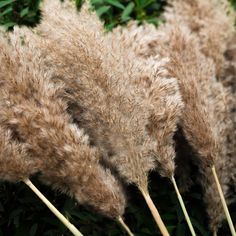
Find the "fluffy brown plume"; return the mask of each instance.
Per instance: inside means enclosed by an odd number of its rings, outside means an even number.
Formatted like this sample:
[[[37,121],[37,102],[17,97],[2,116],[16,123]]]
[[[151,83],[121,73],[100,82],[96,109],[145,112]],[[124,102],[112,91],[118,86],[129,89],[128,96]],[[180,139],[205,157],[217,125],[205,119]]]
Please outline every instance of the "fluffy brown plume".
[[[185,105],[185,111],[183,116],[181,125],[186,138],[190,144],[200,156],[202,177],[201,183],[205,190],[205,200],[207,204],[207,209],[210,220],[210,226],[214,231],[218,228],[224,216],[220,203],[220,198],[218,197],[216,187],[209,166],[215,164],[225,194],[227,194],[228,189],[229,177],[225,168],[225,163],[228,152],[226,148],[228,130],[233,127],[229,119],[229,112],[226,101],[229,95],[220,83],[216,81],[214,66],[212,61],[199,52],[199,48],[194,39],[172,29],[170,32],[169,51],[173,59],[173,63],[169,70],[179,79],[180,87]]]
[[[156,108],[156,113],[161,119],[157,122],[153,122],[152,130],[157,134],[160,133],[156,137],[159,143],[165,144],[159,146],[163,149],[158,152],[159,154],[156,158],[161,165],[159,167],[159,173],[166,177],[174,176],[174,155],[173,134],[175,133],[177,125],[183,109],[183,105],[179,90],[179,87],[175,79],[168,74],[167,66],[169,63],[169,59],[158,56],[159,51],[159,47],[157,47],[156,39],[162,37],[163,39],[165,33],[160,30],[157,30],[155,26],[148,24],[144,24],[140,26],[137,26],[136,22],[130,22],[127,27],[116,27],[107,37],[107,41],[116,41],[117,51],[121,49],[123,53],[128,52],[125,58],[129,56],[138,64],[140,64],[139,76],[134,77],[131,81],[135,86],[138,86],[145,91],[149,90],[150,91],[155,84],[169,83],[169,86],[164,89],[156,90],[156,93],[151,92],[152,96],[154,95],[160,101],[165,102],[161,106],[154,102],[154,99],[150,100]],[[180,182],[184,183],[179,187],[187,189],[192,183],[189,177],[190,170],[189,169],[189,165],[186,165],[186,160],[190,158],[186,157],[183,163],[183,147],[181,147],[181,160],[177,159],[178,163],[177,170],[181,168],[181,175]],[[171,155],[167,155],[166,149],[171,150]],[[154,73],[154,67],[158,73]],[[168,118],[166,119],[164,114],[166,114]],[[159,96],[159,94],[164,94],[163,96]],[[165,130],[169,130],[166,134]],[[161,77],[165,74],[164,78]]]
[[[111,71],[108,73],[106,65],[103,60],[103,55],[110,55],[109,48],[103,43],[102,33],[98,32],[94,33],[93,29],[89,30],[90,20],[94,22],[92,18],[83,23],[78,20],[83,17],[83,14],[90,15],[85,8],[78,17],[75,11],[73,14],[69,9],[60,6],[57,1],[50,1],[49,5],[44,6],[46,10],[44,13],[45,19],[39,27],[41,35],[46,35],[45,39],[30,35],[30,31],[26,32],[25,36],[30,38],[29,43],[36,45],[42,45],[40,51],[44,57],[45,69],[47,65],[54,65],[55,71],[53,76],[60,79],[64,82],[68,92],[68,100],[69,110],[79,127],[83,127],[88,134],[90,143],[98,147],[103,154],[104,160],[114,164],[117,168],[121,176],[125,177],[128,182],[136,183],[137,185],[147,189],[147,172],[154,167],[153,158],[156,148],[156,141],[152,139],[148,136],[146,127],[149,122],[150,110],[147,100],[136,98],[137,91],[126,82],[120,80],[120,74]],[[69,41],[64,35],[71,35]],[[52,16],[53,22],[47,18]],[[59,70],[59,66],[64,69]]]
[[[186,138],[200,158],[197,158],[201,161],[202,179],[202,183],[205,190],[205,199],[208,205],[208,211],[211,221],[211,228],[216,229],[224,216],[214,181],[212,177],[211,170],[208,166],[215,165],[220,175],[220,179],[225,193],[227,193],[229,180],[229,176],[225,168],[225,161],[228,154],[226,147],[228,131],[233,127],[229,119],[229,110],[227,106],[227,102],[229,98],[229,94],[216,79],[215,65],[213,61],[205,57],[201,52],[198,38],[191,36],[188,28],[182,27],[181,30],[176,22],[176,24],[167,24],[161,27],[155,32],[152,26],[145,25],[137,28],[133,23],[122,33],[120,29],[113,33],[121,34],[127,46],[137,40],[139,44],[133,44],[131,48],[139,57],[146,58],[161,54],[161,57],[170,57],[170,62],[166,67],[170,74],[170,77],[174,77],[178,79],[182,96],[185,104],[185,107],[181,123],[184,134]],[[144,34],[145,41],[140,40]]]
[[[216,78],[221,80],[228,90],[223,89],[225,94],[222,99],[226,105],[225,114],[225,119],[220,121],[224,122],[224,126],[222,125],[218,127],[218,133],[224,134],[224,142],[222,141],[222,145],[219,145],[219,148],[224,148],[221,155],[221,160],[215,160],[214,162],[218,169],[217,173],[220,175],[220,182],[222,183],[224,192],[226,194],[228,202],[230,202],[231,198],[229,190],[230,179],[235,177],[229,176],[234,172],[233,168],[235,156],[235,117],[234,110],[236,106],[235,103],[235,95],[233,94],[232,71],[234,70],[232,53],[234,42],[235,29],[234,25],[235,19],[235,14],[228,1],[218,1],[214,0],[208,1],[197,0],[193,1],[182,1],[176,0],[170,2],[171,7],[168,8],[166,13],[164,14],[167,21],[170,24],[177,21],[182,25],[184,25],[195,35],[199,42],[199,48],[205,56],[212,59],[215,65],[216,73]],[[211,218],[211,228],[217,228],[221,219],[217,218],[215,219]],[[208,202],[211,202],[210,198],[214,198],[214,191],[208,191]],[[215,99],[216,104],[220,107],[220,101]],[[223,118],[224,111],[222,103],[221,113]],[[215,211],[213,217],[218,214]],[[213,93],[216,98],[217,93]],[[229,119],[231,113],[231,122]],[[214,90],[214,86],[212,86],[212,90]],[[208,119],[212,122],[214,120]],[[211,214],[212,210],[208,212]],[[225,30],[219,30],[220,28]]]
[[[13,181],[19,181],[22,179],[27,178],[31,175],[37,172],[39,166],[32,159],[27,156],[27,144],[19,144],[16,140],[12,139],[12,131],[9,129],[4,129],[2,125],[0,127],[1,136],[0,143],[1,150],[0,157],[0,177],[2,180]],[[1,90],[4,89],[4,81],[14,72],[14,68],[11,67],[12,62],[10,56],[11,51],[9,50],[8,46],[3,38],[3,35],[1,35],[0,42],[0,56],[1,66],[0,70],[1,86]],[[1,100],[1,106],[6,103]]]
[[[191,32],[198,38],[199,42],[200,48],[204,54],[208,57],[212,58],[215,64],[216,68],[216,74],[217,76],[221,75],[224,69],[224,53],[226,49],[228,42],[232,36],[234,29],[235,14],[233,10],[230,6],[229,1],[225,0],[220,1],[216,0],[175,0],[171,0],[164,14],[166,21],[171,24],[176,22],[180,25],[188,27]]]
[[[220,83],[216,81],[214,67],[212,62],[199,53],[199,49],[191,38],[186,41],[177,34],[177,38],[172,37],[173,43],[170,47],[170,51],[174,53],[173,57],[174,61],[171,67],[172,72],[180,79],[180,85],[185,103],[185,111],[183,118],[182,125],[183,131],[188,141],[200,156],[200,161],[204,160],[201,166],[202,178],[201,182],[205,190],[205,200],[207,204],[207,209],[210,220],[210,226],[214,231],[219,227],[220,223],[225,216],[221,208],[220,202],[211,172],[210,165],[215,165],[225,194],[227,194],[228,189],[229,177],[224,167],[227,154],[226,146],[228,129],[232,128],[229,118],[229,111],[226,103],[228,95]]]
[[[129,49],[125,45],[126,42],[112,35],[102,37],[103,31],[96,31],[99,36],[94,37],[94,31],[88,33],[90,27],[84,25],[76,26],[81,18],[87,14],[85,23],[89,26],[91,20],[94,24],[98,25],[92,15],[92,19],[88,19],[89,13],[83,10],[78,16],[68,15],[68,10],[57,10],[56,15],[53,15],[49,5],[45,5],[45,20],[38,28],[39,32],[55,42],[56,38],[54,32],[61,33],[60,40],[68,27],[61,27],[57,30],[58,25],[63,25],[60,18],[61,14],[75,24],[75,28],[72,27],[68,33],[73,36],[74,42],[69,42],[58,41],[61,46],[74,53],[74,62],[81,62],[84,53],[78,45],[82,42],[86,42],[87,55],[89,54],[92,59],[99,58],[91,64],[83,61],[85,71],[85,65],[90,65],[86,70],[86,75],[91,74],[91,78],[95,75],[93,67],[96,67],[96,77],[88,81],[92,84],[92,80],[99,81],[105,97],[99,96],[88,96],[84,99],[81,94],[85,90],[79,87],[75,95],[78,102],[82,99],[86,101],[80,102],[90,111],[96,120],[81,120],[88,117],[84,115],[75,116],[79,124],[83,124],[93,143],[102,148],[105,152],[110,154],[121,153],[125,150],[129,150],[131,156],[139,150],[137,144],[127,145],[132,147],[137,151],[132,151],[123,144],[125,129],[130,141],[142,139],[143,140],[157,140],[158,145],[153,146],[153,151],[161,167],[162,175],[170,177],[173,175],[174,165],[173,159],[175,155],[174,152],[172,138],[181,109],[183,106],[180,96],[176,79],[168,77],[165,67],[167,59],[154,58],[146,60],[139,58]],[[96,117],[96,112],[101,119],[108,119],[117,120],[112,126],[108,126],[109,122],[104,121],[98,125],[98,121]],[[74,63],[73,67],[77,66],[77,77],[84,76],[85,72],[79,70],[80,65]],[[64,61],[68,64],[69,60],[61,57],[59,61]],[[97,85],[91,86],[90,93],[95,90]],[[90,33],[90,39],[84,39]],[[144,144],[143,149],[149,149]],[[108,84],[101,84],[105,80]],[[118,130],[124,131],[120,135]],[[86,28],[86,34],[84,34],[84,28]],[[86,81],[82,77],[80,81]],[[78,86],[78,82],[72,86]],[[65,53],[60,53],[65,57]],[[93,45],[96,41],[96,47]],[[57,54],[59,49],[55,50]],[[123,158],[117,158],[119,161]],[[88,60],[88,56],[84,59]],[[87,102],[91,99],[90,103]]]
[[[177,80],[169,75],[166,69],[169,62],[168,58],[161,58],[157,56],[149,58],[143,58],[137,55],[136,47],[145,45],[136,41],[139,35],[137,32],[137,38],[136,37],[136,32],[131,31],[124,29],[125,33],[120,29],[118,29],[106,36],[106,44],[110,46],[112,51],[114,52],[113,61],[108,57],[102,59],[111,67],[115,67],[116,71],[120,74],[124,71],[128,71],[129,73],[121,78],[124,81],[129,81],[133,87],[139,90],[138,96],[142,99],[148,98],[148,102],[153,108],[149,118],[149,123],[147,127],[150,136],[157,140],[158,145],[156,151],[157,155],[155,157],[158,163],[158,168],[159,172],[162,176],[171,178],[174,174],[175,165],[174,162],[175,153],[173,141],[173,136],[183,108],[183,104],[178,85]],[[134,31],[138,31],[138,27],[136,27]],[[134,45],[130,42],[134,40]],[[125,58],[120,61],[120,57]],[[129,33],[134,34],[130,37]]]
[[[165,126],[165,118],[176,125],[174,117],[167,112],[170,104],[182,104],[178,91],[176,80],[172,78],[165,78],[165,71],[157,68],[156,63],[144,66],[121,52],[119,53],[114,46],[115,42],[109,42],[104,39],[103,32],[90,30],[90,19],[85,22],[79,21],[83,14],[91,15],[83,9],[79,16],[55,2],[55,7],[50,0],[50,4],[44,7],[44,20],[36,30],[41,36],[34,35],[29,31],[23,30],[25,44],[33,44],[44,59],[45,71],[49,68],[54,71],[52,78],[55,83],[62,81],[66,84],[69,111],[79,127],[83,127],[89,135],[90,143],[98,147],[104,156],[104,161],[117,170],[122,177],[129,183],[134,183],[147,194],[147,184],[148,172],[154,168],[154,157],[159,155],[159,149],[166,155],[160,158],[166,158],[169,165],[165,164],[166,170],[165,175],[172,175],[174,167],[173,159],[174,155],[173,147],[168,142],[172,135],[171,128]],[[129,82],[136,81],[135,77],[148,86],[148,91]],[[160,124],[160,133],[153,133],[153,125],[158,120]],[[155,136],[159,136],[162,138],[159,144]],[[68,41],[65,35],[71,35]],[[157,112],[157,107],[161,107]]]
[[[169,177],[173,175],[174,169],[173,157],[175,156],[172,138],[183,107],[175,77],[177,78],[185,105],[184,113],[180,123],[185,137],[198,155],[202,172],[202,183],[206,190],[205,193],[212,229],[216,229],[224,216],[211,173],[210,165],[215,164],[225,193],[227,193],[228,176],[225,170],[225,156],[228,155],[225,146],[227,130],[231,128],[231,124],[228,118],[228,109],[226,105],[228,98],[228,93],[216,79],[216,74],[221,74],[220,62],[222,58],[214,53],[210,54],[205,48],[198,45],[209,45],[210,37],[203,43],[198,37],[190,36],[189,26],[179,28],[177,23],[166,24],[158,30],[150,26],[137,27],[133,24],[129,25],[126,33],[118,32],[104,38],[101,24],[93,14],[84,9],[78,16],[72,8],[62,7],[54,1],[46,1],[44,8],[44,19],[36,31],[41,37],[34,35],[27,30],[23,31],[26,42],[35,46],[43,59],[45,70],[52,70],[52,80],[56,83],[65,83],[66,93],[61,96],[67,99],[68,109],[78,126],[84,128],[89,135],[89,142],[99,148],[106,162],[116,167],[120,174],[127,181],[147,190],[147,173],[154,167],[153,160],[157,159],[161,165],[162,175]],[[169,62],[163,58],[170,58]]]
[[[41,172],[41,179],[44,183],[52,185],[55,188],[74,196],[80,203],[89,204],[101,212],[109,216],[114,217],[123,214],[125,201],[123,193],[119,183],[111,174],[109,170],[106,170],[99,164],[100,156],[99,152],[94,148],[89,147],[88,142],[88,136],[72,122],[70,117],[67,112],[67,107],[64,101],[60,97],[65,92],[62,84],[57,86],[50,81],[51,76],[49,72],[42,71],[42,65],[36,52],[31,48],[26,49],[22,47],[21,42],[17,43],[14,35],[10,35],[12,48],[5,43],[1,43],[0,57],[1,61],[0,76],[1,76],[0,105],[1,144],[4,146],[1,150],[6,152],[1,154],[1,164],[4,160],[6,164],[1,165],[1,177],[8,180],[15,181],[39,171]],[[13,172],[13,167],[18,169]]]
[[[232,182],[231,185],[233,186],[234,190],[231,197],[235,200],[236,182],[235,167],[236,169],[236,131],[235,133],[236,127],[236,77],[235,79],[236,71],[236,56],[235,58],[236,52],[236,34],[234,34],[234,35],[230,41],[227,46],[227,49],[225,53],[225,70],[223,76],[220,78],[225,87],[229,89],[230,90],[232,95],[230,101],[229,99],[228,103],[230,107],[231,114],[231,118],[233,122],[233,127],[231,131],[228,136],[228,145],[227,147],[230,152],[228,156],[227,164],[228,172],[228,173],[231,177]]]
[[[0,145],[1,149],[0,158],[0,178],[3,180],[8,181],[12,181],[16,182],[29,177],[31,175],[35,173],[39,170],[37,165],[36,167],[35,163],[27,156],[26,148],[27,149],[26,145],[20,145],[15,141],[11,139],[11,132],[2,128],[0,128],[1,136]]]

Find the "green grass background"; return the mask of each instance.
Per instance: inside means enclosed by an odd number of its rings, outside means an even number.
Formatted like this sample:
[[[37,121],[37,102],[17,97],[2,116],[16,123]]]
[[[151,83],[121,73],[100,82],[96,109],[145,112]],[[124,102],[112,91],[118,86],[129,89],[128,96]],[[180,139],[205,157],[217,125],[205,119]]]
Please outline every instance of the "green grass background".
[[[22,183],[14,184],[0,183],[0,236],[39,236],[43,235],[48,236],[62,236],[71,235],[68,231],[35,195]],[[145,21],[156,25],[157,26],[162,22],[160,15],[165,5],[165,0],[134,0],[130,1],[120,0],[91,0],[92,5],[96,10],[101,19],[105,21],[105,27],[109,30],[120,24],[125,24],[131,19],[135,19],[141,23]],[[115,221],[105,218],[89,210],[83,206],[79,206],[75,201],[62,194],[51,191],[48,187],[41,185],[35,178],[34,182],[62,213],[68,217],[81,231],[86,236],[120,236],[125,234]],[[151,195],[159,209],[164,221],[172,235],[177,236],[189,236],[190,233],[179,205],[173,188],[167,179],[161,178],[154,172],[150,177],[150,187]],[[7,29],[11,29],[15,25],[23,25],[34,26],[40,21],[40,12],[39,10],[40,0],[0,0],[0,24]],[[138,191],[133,187],[129,187],[127,192],[129,204],[124,218],[136,236],[141,236],[160,235],[151,216]],[[204,205],[202,201],[202,194],[200,186],[194,186],[188,193],[183,195],[184,200],[195,228],[198,236],[209,236],[211,234],[207,227],[207,219]],[[226,222],[224,222],[218,236],[226,236],[230,235]],[[234,222],[236,219],[236,206],[232,205],[230,209]],[[78,8],[81,6],[81,0],[76,0],[76,4]],[[231,0],[232,5],[236,10],[236,0]]]

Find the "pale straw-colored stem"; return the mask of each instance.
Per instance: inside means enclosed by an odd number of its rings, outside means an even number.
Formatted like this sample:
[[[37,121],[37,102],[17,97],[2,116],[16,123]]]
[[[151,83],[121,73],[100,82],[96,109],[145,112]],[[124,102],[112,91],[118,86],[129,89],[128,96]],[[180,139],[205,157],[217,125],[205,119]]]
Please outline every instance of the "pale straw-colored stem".
[[[134,236],[134,235],[126,224],[123,220],[121,216],[120,215],[117,219],[121,226],[122,226],[129,236]]]
[[[25,180],[21,180],[25,183],[45,204],[53,213],[71,232],[74,236],[83,236],[73,224],[72,224],[58,211],[47,199],[33,184],[29,179],[23,179]]]
[[[214,164],[212,167],[212,171],[217,187],[220,197],[223,208],[228,222],[229,226],[232,236],[236,236],[236,234],[232,220],[227,206],[226,201],[224,197],[224,195],[220,184],[219,181],[215,168]]]
[[[213,232],[213,236],[217,236],[217,231],[215,229]]]
[[[173,175],[171,179],[171,180],[174,186],[179,202],[183,212],[188,225],[192,236],[196,236],[196,234],[193,227],[189,216],[185,206],[184,202],[180,193],[174,177]]]
[[[139,188],[149,208],[152,214],[155,221],[156,221],[157,225],[159,228],[163,236],[169,236],[169,234],[166,227],[163,222],[158,211],[153,202],[148,192],[145,191],[141,188]]]

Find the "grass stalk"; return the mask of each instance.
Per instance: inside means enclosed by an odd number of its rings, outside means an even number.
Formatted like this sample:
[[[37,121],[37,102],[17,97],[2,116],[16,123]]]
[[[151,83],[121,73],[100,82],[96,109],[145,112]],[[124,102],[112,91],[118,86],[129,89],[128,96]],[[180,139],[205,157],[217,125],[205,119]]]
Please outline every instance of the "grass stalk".
[[[70,231],[74,236],[83,236],[73,224],[72,224],[58,211],[48,200],[36,187],[29,179],[25,179],[23,180],[22,181],[39,197],[45,204],[53,213]]]
[[[157,225],[159,228],[163,236],[169,236],[169,234],[166,227],[163,222],[158,211],[153,202],[148,192],[145,191],[141,188],[139,188],[149,208]]]
[[[236,234],[232,220],[227,206],[221,186],[216,172],[215,166],[213,164],[212,169],[212,171],[217,187],[220,197],[221,201],[226,217],[228,223],[232,236],[236,236]]]
[[[121,226],[122,226],[129,236],[134,236],[134,235],[131,231],[127,225],[123,220],[121,216],[120,215],[117,219]]]
[[[183,212],[188,225],[192,236],[196,236],[196,233],[195,232],[189,216],[185,206],[184,202],[180,193],[176,182],[174,176],[172,176],[171,180],[175,189],[179,202]]]

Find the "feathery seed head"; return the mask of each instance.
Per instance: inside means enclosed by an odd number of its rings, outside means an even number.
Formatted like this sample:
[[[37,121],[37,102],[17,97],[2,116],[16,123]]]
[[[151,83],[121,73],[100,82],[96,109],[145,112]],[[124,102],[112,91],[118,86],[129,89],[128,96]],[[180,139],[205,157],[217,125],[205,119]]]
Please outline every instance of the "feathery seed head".
[[[146,126],[149,122],[149,110],[147,101],[136,97],[139,91],[120,78],[124,75],[119,73],[119,71],[113,70],[116,62],[116,58],[104,41],[103,32],[94,33],[90,28],[90,21],[94,18],[87,13],[89,20],[85,22],[79,23],[80,16],[70,14],[61,6],[60,11],[64,13],[56,15],[53,20],[43,21],[38,28],[44,38],[33,36],[34,43],[40,45],[40,39],[45,43],[40,48],[40,53],[50,54],[44,60],[46,67],[51,64],[54,71],[53,77],[61,78],[68,92],[67,96],[68,100],[68,108],[79,127],[83,128],[89,136],[90,143],[96,146],[100,150],[105,161],[111,163],[116,166],[122,176],[129,182],[135,183],[147,187],[147,172],[154,167],[153,154],[156,148],[155,140],[149,137],[147,131]],[[59,19],[62,14],[69,16],[71,20],[70,22]],[[65,35],[71,35],[70,41],[64,41]],[[105,57],[111,58],[111,63],[107,64]],[[73,28],[68,26],[72,22],[77,26]],[[48,13],[44,10],[45,18],[50,17]],[[63,39],[59,41],[56,35],[60,35]],[[59,45],[55,45],[55,39]],[[131,72],[127,71],[127,75]]]
[[[9,146],[7,151],[16,141],[19,153],[14,162],[9,159],[9,164],[14,166],[19,165],[17,176],[8,177],[6,172],[1,174],[7,179],[14,180],[24,175],[29,166],[33,169],[29,173],[41,172],[41,179],[46,183],[79,199],[81,203],[89,204],[102,213],[112,217],[116,217],[124,213],[125,199],[122,188],[119,183],[110,172],[105,170],[99,163],[100,155],[98,151],[88,145],[88,138],[81,129],[71,122],[71,117],[66,113],[67,105],[62,99],[64,91],[63,84],[55,85],[49,80],[50,72],[43,71],[42,61],[36,51],[29,47],[22,45],[13,33],[11,36],[11,46],[5,43],[2,48],[6,47],[9,51],[5,50],[0,52],[1,65],[0,72],[2,84],[0,91],[1,96],[0,103],[0,124],[4,132],[10,132],[11,138]],[[10,171],[13,168],[8,166]],[[17,163],[20,158],[21,163]],[[7,56],[8,60],[4,60]]]

